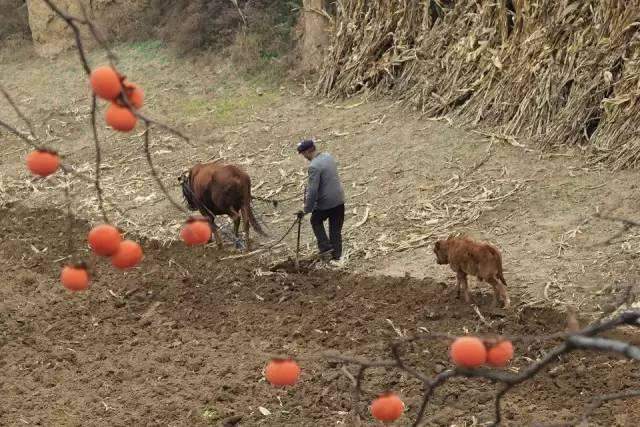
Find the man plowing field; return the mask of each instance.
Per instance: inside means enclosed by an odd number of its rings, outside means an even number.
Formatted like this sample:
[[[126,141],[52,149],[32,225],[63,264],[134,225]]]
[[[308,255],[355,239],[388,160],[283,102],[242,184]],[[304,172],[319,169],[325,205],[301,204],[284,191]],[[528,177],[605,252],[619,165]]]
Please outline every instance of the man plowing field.
[[[342,253],[342,238],[341,234],[344,221],[345,208],[344,201],[344,192],[338,174],[336,161],[330,154],[317,151],[314,142],[310,140],[305,140],[298,144],[297,151],[310,162],[308,173],[308,181],[304,204],[304,210],[297,212],[300,219],[306,214],[311,213],[310,222],[316,238],[321,257],[326,258],[330,257],[337,261],[341,259]],[[328,238],[324,226],[325,220],[329,220],[329,236]]]

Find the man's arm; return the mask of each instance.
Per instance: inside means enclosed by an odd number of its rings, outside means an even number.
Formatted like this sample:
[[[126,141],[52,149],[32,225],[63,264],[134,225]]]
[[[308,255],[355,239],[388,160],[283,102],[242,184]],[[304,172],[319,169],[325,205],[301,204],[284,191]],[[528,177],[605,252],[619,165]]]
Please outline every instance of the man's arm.
[[[309,173],[307,191],[305,202],[304,211],[306,213],[311,213],[313,210],[316,204],[320,182],[321,174],[320,170],[314,167],[310,166],[309,169]]]

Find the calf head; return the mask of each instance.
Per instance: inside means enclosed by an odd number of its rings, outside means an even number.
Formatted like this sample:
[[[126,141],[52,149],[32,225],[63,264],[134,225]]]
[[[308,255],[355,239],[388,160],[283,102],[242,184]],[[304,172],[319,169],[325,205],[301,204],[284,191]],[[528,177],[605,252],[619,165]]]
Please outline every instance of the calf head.
[[[449,240],[438,240],[434,246],[434,252],[436,256],[437,260],[437,264],[449,264],[448,255],[448,246]]]

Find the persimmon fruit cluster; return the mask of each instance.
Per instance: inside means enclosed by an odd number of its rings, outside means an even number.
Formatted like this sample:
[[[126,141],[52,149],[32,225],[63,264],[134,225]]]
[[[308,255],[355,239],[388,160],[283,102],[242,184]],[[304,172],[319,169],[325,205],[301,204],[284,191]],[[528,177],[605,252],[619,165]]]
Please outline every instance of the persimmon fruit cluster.
[[[96,255],[104,257],[109,257],[113,266],[122,270],[134,267],[140,263],[143,257],[143,252],[141,247],[138,243],[128,240],[123,240],[120,231],[115,227],[109,224],[101,224],[92,228],[87,235],[87,240],[90,248]],[[89,279],[89,275],[84,265],[66,265],[61,272],[61,281],[64,287],[72,291],[80,291],[88,289]]]
[[[103,224],[93,227],[88,234],[87,239],[90,247],[98,256],[110,257],[112,265],[119,269],[126,269],[131,268],[139,264],[143,257],[143,252],[141,246],[137,243],[130,240],[123,240],[119,230],[114,226],[107,224]]]
[[[128,132],[135,128],[137,121],[136,115],[131,111],[130,106],[136,109],[142,108],[144,101],[144,93],[142,89],[134,83],[128,81],[110,66],[102,66],[94,69],[91,73],[90,78],[90,82],[93,92],[100,98],[110,102],[105,114],[105,120],[107,124],[117,131]],[[129,105],[125,102],[125,96],[128,101]]]
[[[512,343],[508,340],[498,340],[496,343],[484,341],[479,338],[470,336],[456,338],[450,347],[450,355],[451,359],[455,365],[464,368],[477,368],[483,365],[487,364],[494,367],[505,367],[513,357],[514,352]]]

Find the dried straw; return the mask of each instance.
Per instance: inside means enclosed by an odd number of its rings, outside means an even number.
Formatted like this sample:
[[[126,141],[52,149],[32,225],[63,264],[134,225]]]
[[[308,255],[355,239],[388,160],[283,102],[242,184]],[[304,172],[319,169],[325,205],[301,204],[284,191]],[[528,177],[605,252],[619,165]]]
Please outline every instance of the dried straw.
[[[477,1],[429,0],[420,2],[408,0],[368,2],[364,0],[341,0],[338,4],[332,40],[316,90],[318,94],[334,98],[349,96],[364,91],[376,94],[393,93],[407,104],[431,117],[454,116],[463,124],[497,127],[501,133],[535,139],[546,147],[575,143],[588,151],[594,161],[606,163],[616,169],[637,166],[640,160],[640,141],[634,131],[640,115],[637,103],[640,81],[638,55],[640,0],[519,0]]]

